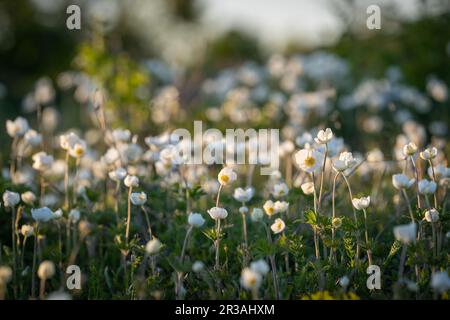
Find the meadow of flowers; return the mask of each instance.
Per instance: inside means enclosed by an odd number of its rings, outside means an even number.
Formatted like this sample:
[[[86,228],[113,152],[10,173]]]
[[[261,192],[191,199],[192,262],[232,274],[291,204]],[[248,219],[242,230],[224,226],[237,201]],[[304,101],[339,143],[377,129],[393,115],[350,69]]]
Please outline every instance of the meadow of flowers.
[[[450,287],[449,266],[450,217],[447,194],[450,182],[447,133],[448,91],[446,84],[435,78],[428,79],[426,92],[421,92],[403,82],[401,72],[395,68],[387,70],[385,78],[352,83],[346,61],[331,54],[319,52],[304,56],[272,56],[264,65],[253,62],[224,70],[201,82],[195,111],[187,111],[181,102],[175,73],[156,60],[145,65],[157,84],[145,92],[151,95],[151,105],[138,115],[148,119],[145,130],[128,120],[129,127],[115,125],[120,115],[108,106],[111,93],[93,77],[73,71],[63,73],[56,79],[42,78],[24,99],[22,116],[7,121],[5,141],[11,148],[2,150],[0,229],[0,299],[447,299]],[[194,120],[202,120],[210,128],[278,128],[281,136],[277,154],[281,165],[269,175],[260,175],[259,167],[265,164],[269,154],[260,158],[260,164],[219,165],[187,164],[179,152],[183,142],[173,138],[171,130],[182,127],[191,128]],[[82,128],[60,129],[55,96],[73,96],[88,124]],[[199,147],[224,146],[224,141],[211,135]],[[245,141],[236,147],[245,151],[253,141]],[[424,115],[433,115],[426,124],[421,122]],[[139,97],[143,90],[132,93]]]

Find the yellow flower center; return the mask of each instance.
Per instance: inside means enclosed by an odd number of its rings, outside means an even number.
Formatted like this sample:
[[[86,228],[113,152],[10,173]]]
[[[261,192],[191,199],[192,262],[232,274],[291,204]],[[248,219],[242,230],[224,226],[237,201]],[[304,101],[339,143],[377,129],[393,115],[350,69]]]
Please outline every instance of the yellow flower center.
[[[274,212],[274,208],[273,207],[269,207],[267,210],[269,214],[273,214]]]
[[[314,157],[310,156],[308,156],[304,159],[306,160],[304,161],[306,166],[308,167],[312,167],[314,166],[316,161]]]
[[[221,181],[225,183],[228,183],[229,181],[229,177],[226,175],[222,175],[220,178]]]

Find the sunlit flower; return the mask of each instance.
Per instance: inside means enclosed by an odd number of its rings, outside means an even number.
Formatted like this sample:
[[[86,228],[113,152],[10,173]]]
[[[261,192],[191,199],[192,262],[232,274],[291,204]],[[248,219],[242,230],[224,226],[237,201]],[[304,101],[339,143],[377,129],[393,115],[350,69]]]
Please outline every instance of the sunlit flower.
[[[218,176],[218,180],[221,185],[227,185],[232,183],[233,182],[237,179],[237,174],[231,168],[227,167],[225,167],[219,172]]]
[[[13,138],[17,137],[21,137],[28,131],[29,127],[28,121],[22,117],[17,117],[14,121],[8,120],[7,119],[6,126],[7,132],[9,136]]]
[[[437,148],[433,147],[432,148],[428,148],[421,152],[420,153],[420,157],[424,160],[430,160],[434,159],[437,155]]]
[[[259,288],[261,284],[262,280],[262,276],[260,273],[256,272],[249,268],[244,268],[242,271],[240,280],[241,284],[245,289],[250,290],[254,290]]]
[[[271,216],[277,213],[274,206],[275,206],[275,204],[272,200],[268,200],[264,203],[263,208],[265,212],[268,216]]]
[[[321,165],[322,165],[323,157],[322,153],[312,149],[302,149],[297,152],[294,157],[295,157],[295,161],[298,167],[302,170],[309,173],[312,173],[320,169]]]
[[[285,224],[283,220],[279,218],[277,218],[273,224],[271,226],[271,230],[276,234],[283,232],[285,228]]]
[[[18,193],[9,191],[10,190],[6,190],[3,194],[3,199],[4,205],[5,207],[14,208],[20,201],[20,196]]]
[[[417,228],[415,223],[411,223],[409,224],[401,225],[394,227],[393,231],[396,239],[397,240],[405,244],[408,244],[415,241],[416,235],[416,228]]]
[[[28,144],[33,147],[39,146],[41,144],[42,140],[42,135],[40,134],[36,131],[31,129],[32,130],[29,130],[25,133],[24,138],[27,143]]]
[[[340,158],[332,162],[333,168],[338,172],[342,172],[352,167],[356,164],[356,160],[353,157],[353,156],[351,152],[342,152],[339,157]]]
[[[116,182],[120,182],[121,181],[126,177],[127,173],[128,172],[124,169],[122,168],[118,168],[114,170],[109,172],[108,175],[110,179]]]
[[[33,205],[36,200],[36,195],[31,191],[27,191],[21,194],[21,198],[24,203],[29,205]]]
[[[140,206],[144,205],[147,201],[147,194],[144,192],[140,192],[136,193],[131,193],[130,198],[131,201],[133,205]]]
[[[153,237],[153,239],[147,242],[146,247],[145,245],[145,250],[147,254],[152,255],[159,253],[162,248],[163,245],[162,244],[157,238]]]
[[[60,144],[61,148],[67,151],[68,151],[74,147],[77,143],[80,143],[81,139],[73,132],[69,132],[71,133],[65,134],[60,136]]]
[[[281,213],[287,211],[289,207],[289,203],[285,201],[277,201],[274,203],[274,207],[275,213]]]
[[[33,235],[34,234],[34,230],[33,226],[25,224],[23,225],[22,225],[20,230],[21,234],[25,237],[29,237]]]
[[[234,199],[238,201],[238,202],[245,203],[249,201],[250,201],[254,194],[254,189],[251,187],[247,187],[246,189],[240,188],[236,188],[233,195]]]
[[[320,130],[318,133],[316,138],[314,139],[316,143],[321,144],[325,144],[329,142],[333,137],[333,133],[331,129],[330,128],[326,128],[326,130]]]
[[[399,190],[403,189],[407,189],[411,187],[414,184],[415,180],[416,179],[409,179],[406,175],[402,174],[394,174],[392,177],[392,182],[394,187]]]
[[[188,218],[188,224],[193,227],[197,227],[198,228],[203,226],[205,222],[205,220],[201,214],[199,213],[190,213],[189,217]]]
[[[363,210],[367,208],[370,204],[370,196],[366,196],[368,197],[354,198],[352,199],[352,203],[355,208],[355,209],[359,210]]]
[[[403,154],[405,157],[412,156],[418,151],[418,149],[417,145],[413,142],[410,142],[404,146],[402,152],[403,150]]]
[[[124,182],[125,186],[130,188],[131,187],[138,187],[139,185],[139,178],[135,176],[131,175],[127,175],[124,180]]]
[[[215,220],[225,219],[228,215],[228,213],[226,209],[218,207],[213,207],[207,211],[211,218]]]
[[[426,179],[422,179],[424,180],[420,180],[418,184],[419,193],[424,194],[433,194],[435,193],[437,188],[437,184],[433,181],[428,180]]]
[[[38,153],[37,153],[32,156],[33,164],[33,168],[38,171],[46,171],[52,168],[52,167],[54,160],[53,156],[49,155],[46,155],[48,154],[44,152],[40,152]]]
[[[37,272],[38,276],[41,280],[47,280],[53,277],[55,273],[55,266],[53,262],[49,260],[45,260],[40,264]]]
[[[312,182],[306,182],[302,184],[300,186],[302,190],[305,195],[310,195],[314,194],[314,183]]]
[[[433,223],[439,221],[439,213],[436,209],[432,208],[433,209],[430,209],[425,212],[424,219],[428,222]]]
[[[131,137],[131,133],[129,130],[125,129],[116,129],[112,132],[112,136],[114,140],[115,141],[124,143],[129,141]]]
[[[192,266],[192,270],[197,273],[202,271],[203,270],[205,266],[203,262],[201,261],[195,261]]]
[[[75,158],[81,158],[85,154],[87,146],[86,145],[85,141],[80,140],[79,142],[75,144],[72,148],[69,149],[69,155]]]

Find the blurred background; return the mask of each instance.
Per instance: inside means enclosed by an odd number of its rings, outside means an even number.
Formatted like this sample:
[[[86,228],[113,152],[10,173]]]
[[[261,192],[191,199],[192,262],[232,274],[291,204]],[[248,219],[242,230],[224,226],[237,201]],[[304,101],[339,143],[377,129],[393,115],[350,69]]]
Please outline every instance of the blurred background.
[[[448,138],[449,110],[447,88],[450,82],[450,2],[446,0],[388,0],[382,1],[306,0],[79,0],[0,0],[0,123],[24,114],[34,128],[36,103],[47,105],[47,125],[59,131],[74,127],[93,126],[86,109],[93,90],[98,87],[104,88],[108,98],[108,108],[115,126],[129,126],[132,130],[155,134],[168,126],[167,118],[173,115],[176,121],[190,123],[196,118],[214,119],[214,109],[206,113],[205,108],[222,105],[226,100],[222,94],[210,95],[212,85],[215,93],[235,87],[229,84],[226,72],[246,71],[247,84],[256,76],[264,78],[264,88],[282,93],[287,101],[292,94],[289,87],[273,89],[270,80],[260,74],[276,72],[277,63],[291,70],[297,66],[285,64],[298,56],[303,73],[317,80],[313,89],[338,89],[324,118],[336,128],[344,138],[351,138],[356,147],[364,144],[355,135],[362,126],[379,141],[408,119],[415,119],[435,134]],[[67,30],[66,25],[66,7],[75,3],[81,7],[81,30]],[[375,3],[381,7],[381,30],[367,30],[367,6]],[[356,105],[372,114],[367,123],[359,124],[354,115]],[[396,104],[415,105],[408,109],[408,113],[396,114],[397,122],[388,120]],[[295,92],[307,92],[312,88],[301,81],[295,84]],[[266,105],[268,99],[256,98],[252,100],[256,106]],[[261,86],[250,84],[256,93],[260,94]],[[276,124],[268,114],[266,124]],[[1,139],[1,145],[10,144],[9,139]],[[5,127],[1,126],[1,136],[6,137]],[[336,116],[332,111],[336,108],[343,112]],[[279,82],[288,83],[290,78]]]

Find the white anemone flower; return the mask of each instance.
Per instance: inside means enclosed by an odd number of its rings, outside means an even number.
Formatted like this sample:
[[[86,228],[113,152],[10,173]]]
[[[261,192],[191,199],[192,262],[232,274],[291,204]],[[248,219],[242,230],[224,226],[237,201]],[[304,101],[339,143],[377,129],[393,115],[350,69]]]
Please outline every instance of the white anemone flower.
[[[218,176],[218,180],[220,184],[225,186],[226,185],[230,184],[236,180],[237,179],[237,175],[232,168],[228,167],[224,167],[219,173]]]
[[[127,175],[124,180],[124,182],[125,186],[129,188],[134,187],[138,187],[139,185],[139,178],[133,175]]]
[[[277,218],[273,224],[271,226],[271,230],[276,234],[278,234],[284,231],[285,227],[285,223],[282,219],[278,218]]]
[[[418,149],[417,145],[413,142],[410,142],[405,145],[404,146],[402,150],[403,151],[403,155],[406,157],[415,155],[417,153]]]
[[[394,187],[399,190],[403,189],[407,189],[411,187],[414,184],[415,180],[416,179],[409,179],[406,175],[402,174],[394,174],[392,177],[392,182]]]
[[[251,187],[247,187],[246,189],[240,188],[236,188],[234,191],[233,195],[234,199],[238,201],[238,202],[245,203],[249,201],[250,201],[254,194],[254,189]]]
[[[314,183],[312,182],[306,182],[302,184],[300,186],[302,190],[305,195],[310,195],[314,194]]]
[[[331,129],[329,128],[324,129],[326,130],[320,130],[318,133],[316,138],[314,139],[316,143],[321,144],[325,144],[332,140],[333,136],[333,133]]]
[[[431,147],[433,148],[428,148],[421,152],[420,153],[420,157],[424,160],[430,160],[434,159],[437,155],[437,148],[435,147]]]
[[[139,192],[135,193],[131,193],[130,198],[132,204],[136,206],[140,206],[144,205],[147,201],[147,194],[144,192]]]
[[[323,154],[313,149],[300,149],[295,155],[295,162],[300,169],[308,173],[312,173],[320,169],[321,166],[323,161]]]
[[[42,207],[44,208],[32,209],[31,210],[31,214],[34,220],[38,222],[47,222],[53,219],[54,215],[52,211],[47,207]]]
[[[20,201],[20,196],[18,193],[7,190],[3,193],[3,198],[4,206],[6,207],[13,208],[17,206],[17,205]]]
[[[370,204],[370,196],[366,196],[368,197],[354,198],[352,199],[352,203],[355,208],[355,209],[359,210],[363,210],[367,208]]]
[[[282,182],[278,183],[277,183],[273,186],[273,190],[272,193],[275,198],[279,198],[288,195],[289,191],[289,189],[286,183]]]
[[[203,226],[205,222],[205,220],[201,214],[199,213],[190,213],[189,217],[188,218],[188,223],[190,226],[199,228]]]
[[[34,161],[32,166],[35,170],[40,171],[46,171],[52,168],[52,167],[54,160],[53,156],[49,155],[45,152],[38,152],[32,156],[32,160]]]
[[[418,184],[419,193],[424,194],[433,194],[436,192],[437,186],[436,182],[425,179],[421,180],[420,180]]]
[[[21,137],[28,131],[29,127],[28,121],[25,118],[21,117],[17,117],[14,121],[8,120],[7,119],[6,126],[7,132],[9,136],[13,138],[17,137]]]
[[[218,207],[213,207],[207,211],[211,218],[215,220],[225,219],[228,215],[228,213],[226,209]]]
[[[433,208],[426,211],[424,216],[424,220],[428,221],[426,222],[434,223],[439,221],[439,212],[435,209]]]

